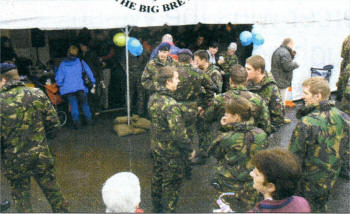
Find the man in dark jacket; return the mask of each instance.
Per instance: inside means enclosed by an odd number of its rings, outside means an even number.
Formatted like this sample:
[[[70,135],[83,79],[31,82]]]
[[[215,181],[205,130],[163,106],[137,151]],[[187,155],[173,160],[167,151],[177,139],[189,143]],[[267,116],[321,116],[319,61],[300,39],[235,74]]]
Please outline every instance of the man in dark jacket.
[[[96,79],[97,91],[99,93],[88,93],[88,97],[89,105],[91,108],[92,114],[94,114],[101,110],[99,104],[102,103],[101,97],[101,91],[102,87],[104,84],[102,78],[103,78],[102,69],[101,63],[99,61],[97,55],[95,51],[89,48],[88,42],[90,42],[87,40],[81,40],[79,45],[80,47],[80,58],[84,60],[89,66],[90,67],[94,77]]]
[[[285,38],[280,47],[275,50],[272,56],[271,63],[271,72],[273,76],[280,91],[281,97],[284,104],[285,100],[287,88],[291,86],[291,83],[293,75],[293,70],[294,70],[300,66],[295,62],[293,62],[294,57],[296,52],[293,49],[294,45],[294,41],[289,38]]]
[[[129,53],[129,90],[130,102],[131,108],[133,113],[135,113],[139,115],[143,115],[145,111],[144,107],[145,99],[145,91],[142,85],[141,84],[141,77],[148,60],[149,56],[147,52],[143,51],[142,55],[137,56],[133,56],[133,55]],[[121,65],[124,71],[126,72],[126,58],[125,54],[120,57]],[[135,104],[134,102],[135,99]]]

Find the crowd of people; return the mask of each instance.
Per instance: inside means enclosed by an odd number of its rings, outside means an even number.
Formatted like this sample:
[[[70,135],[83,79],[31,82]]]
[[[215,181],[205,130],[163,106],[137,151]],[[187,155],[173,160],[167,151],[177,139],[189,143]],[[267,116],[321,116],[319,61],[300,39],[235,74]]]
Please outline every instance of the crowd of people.
[[[228,67],[230,88],[222,94],[223,76],[214,56],[216,44],[209,46],[209,50],[196,50],[193,55],[187,48],[178,51],[177,60],[170,56],[171,44],[163,41],[158,47],[158,55],[147,64],[141,79],[142,86],[152,94],[148,106],[152,124],[151,135],[154,169],[152,181],[152,192],[153,212],[175,212],[179,186],[190,169],[188,159],[194,165],[202,165],[211,154],[217,159],[214,186],[218,192],[217,197],[226,192],[234,192],[234,195],[226,196],[226,201],[235,211],[244,212],[252,208],[259,200],[259,196],[251,185],[249,173],[252,169],[252,158],[258,151],[266,149],[268,145],[267,137],[289,121],[285,116],[285,108],[281,92],[285,94],[285,88],[291,85],[292,73],[299,65],[292,61],[296,53],[293,49],[294,41],[288,37],[272,55],[272,73],[265,71],[265,61],[261,56],[255,55],[246,59],[245,68],[237,63]],[[293,193],[306,198],[314,212],[327,212],[326,204],[331,190],[339,174],[346,176],[349,172],[349,116],[335,107],[333,102],[329,101],[330,90],[328,81],[322,77],[313,77],[304,81],[302,98],[305,102],[305,107],[298,111],[297,116],[300,120],[293,133],[288,150],[298,157],[301,170],[299,186],[295,185],[293,191],[289,189],[283,198],[271,194],[264,199],[277,200],[286,200],[283,206],[292,201]],[[310,212],[305,198],[297,198],[300,204],[292,205],[294,212]],[[193,130],[198,134],[199,146],[197,154],[193,146]],[[221,131],[212,133],[212,122],[220,119]],[[271,184],[270,194],[277,191],[277,183],[273,189]],[[297,168],[292,168],[295,177],[299,177]],[[256,176],[259,170],[255,169],[250,175]],[[264,201],[257,206],[264,207]],[[195,89],[198,84],[201,90]],[[287,170],[281,170],[282,174]],[[291,185],[290,181],[285,184]],[[278,80],[278,85],[274,78]]]
[[[288,150],[279,148],[268,149],[268,137],[290,121],[285,115],[285,91],[291,84],[293,72],[299,66],[294,60],[295,53],[293,40],[287,37],[273,54],[271,72],[266,71],[264,58],[258,55],[249,56],[242,65],[235,53],[238,44],[230,42],[225,51],[218,53],[218,42],[212,42],[204,49],[199,36],[196,50],[176,47],[171,34],[165,34],[150,56],[131,57],[130,69],[136,84],[131,88],[149,93],[147,109],[152,126],[150,134],[153,165],[153,173],[151,185],[152,213],[175,212],[183,179],[191,179],[192,168],[206,164],[209,157],[213,156],[217,161],[212,184],[217,193],[212,201],[214,209],[221,208],[218,198],[236,212],[327,212],[327,200],[339,175],[349,179],[350,165],[350,119],[349,115],[350,99],[350,35],[343,43],[342,55],[343,59],[338,87],[337,99],[341,101],[341,111],[330,98],[330,89],[328,81],[322,77],[311,77],[303,82],[302,98],[306,105],[297,111],[298,124],[293,131]],[[54,161],[47,143],[47,137],[53,137],[59,127],[59,122],[55,110],[45,94],[38,89],[26,87],[20,80],[16,66],[5,61],[0,67],[1,139],[1,166],[5,176],[10,182],[14,204],[18,212],[32,212],[30,200],[30,176],[34,177],[44,192],[54,212],[68,212],[69,208],[59,189],[56,179]],[[81,104],[87,124],[92,125],[92,114],[88,103],[89,97],[103,106],[107,106],[106,99],[97,99],[91,96],[96,93],[98,85],[108,87],[110,68],[95,68],[107,62],[114,50],[107,48],[104,60],[89,52],[88,42],[81,40],[80,49],[73,45],[69,47],[66,58],[58,67],[55,78],[61,93],[69,102],[74,126],[80,129],[79,108]],[[140,198],[140,186],[137,176],[131,173],[118,173],[107,180],[102,189],[102,195],[108,212],[144,212],[139,208]],[[92,89],[86,86],[82,77],[85,72],[92,83]],[[108,97],[108,91],[101,91],[98,96]],[[199,144],[197,149],[194,142],[197,135]],[[136,111],[143,111],[140,105]]]

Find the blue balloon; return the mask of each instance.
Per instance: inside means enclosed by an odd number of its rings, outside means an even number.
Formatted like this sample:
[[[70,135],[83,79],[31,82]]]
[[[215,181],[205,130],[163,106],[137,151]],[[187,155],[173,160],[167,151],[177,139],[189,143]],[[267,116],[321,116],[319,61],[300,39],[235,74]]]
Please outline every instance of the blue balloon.
[[[255,46],[259,46],[263,44],[264,43],[264,39],[261,34],[257,33],[254,33],[253,36],[253,43]]]
[[[127,44],[128,49],[130,53],[134,56],[138,56],[142,54],[143,50],[142,44],[141,44],[139,40],[133,37],[129,37]]]
[[[240,38],[239,36],[242,45],[245,46],[247,46],[251,44],[252,42],[252,36],[251,32],[247,31],[244,31],[240,33]]]

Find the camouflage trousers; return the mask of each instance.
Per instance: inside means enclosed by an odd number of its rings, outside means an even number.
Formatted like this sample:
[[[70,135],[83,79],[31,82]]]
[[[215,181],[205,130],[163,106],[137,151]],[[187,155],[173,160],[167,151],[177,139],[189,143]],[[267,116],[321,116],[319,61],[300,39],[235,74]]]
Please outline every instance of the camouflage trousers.
[[[130,102],[132,109],[133,112],[139,115],[143,115],[145,112],[145,91],[141,83],[141,77],[142,73],[138,75],[136,71],[135,70],[133,75],[132,73],[130,76],[130,82],[129,80],[130,85],[129,86]],[[135,104],[134,102],[135,100]]]
[[[341,102],[340,104],[340,108],[338,108],[347,114],[350,115],[350,100],[345,97],[343,97]]]
[[[183,180],[184,174],[184,164],[183,157],[164,157],[154,152],[152,153],[153,159],[153,175],[152,179],[151,190],[153,210],[151,210],[155,213],[164,213],[175,212],[176,206],[179,196],[180,188]]]
[[[206,120],[202,118],[199,118],[197,121],[196,126],[196,130],[198,135],[199,145],[199,156],[204,158],[208,157],[208,150],[210,145],[214,138],[212,132],[212,124]]]
[[[252,209],[259,201],[263,200],[263,198],[253,187],[253,180],[245,181],[238,181],[231,179],[226,178],[220,175],[216,175],[216,181],[219,185],[214,188],[218,191],[214,199],[215,207],[219,208],[216,201],[222,193],[228,192],[232,192],[236,193],[232,196],[225,196],[221,198],[223,202],[230,205],[231,209],[235,212],[246,212]]]
[[[47,199],[51,206],[53,212],[68,212],[68,205],[60,192],[60,190],[56,180],[56,172],[54,166],[54,160],[49,152],[41,152],[38,154],[32,155],[28,161],[28,159],[24,160],[4,159],[2,162],[2,169],[4,172],[4,176],[9,180],[11,189],[12,196],[16,210],[21,213],[24,212],[33,212],[32,207],[30,200],[31,196],[30,193],[31,189],[30,178],[32,175],[42,190]],[[13,165],[16,162],[20,162],[20,164]]]

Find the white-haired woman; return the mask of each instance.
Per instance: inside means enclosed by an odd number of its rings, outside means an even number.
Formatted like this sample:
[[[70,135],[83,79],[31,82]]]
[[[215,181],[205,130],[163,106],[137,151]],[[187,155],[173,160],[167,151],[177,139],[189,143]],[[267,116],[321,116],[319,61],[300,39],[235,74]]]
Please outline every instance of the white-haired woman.
[[[141,199],[140,194],[141,196],[141,191],[140,184],[139,180],[137,176],[131,172],[121,172],[114,175],[107,179],[102,188],[102,196],[104,203],[106,207],[106,212],[111,212],[143,213],[143,209],[138,209]]]

